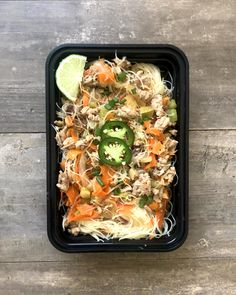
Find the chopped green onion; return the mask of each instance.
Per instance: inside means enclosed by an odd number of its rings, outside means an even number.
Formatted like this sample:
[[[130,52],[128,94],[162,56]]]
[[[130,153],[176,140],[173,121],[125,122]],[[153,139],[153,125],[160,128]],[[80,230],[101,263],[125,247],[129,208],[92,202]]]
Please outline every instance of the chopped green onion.
[[[105,186],[104,182],[102,181],[101,177],[97,176],[96,179],[98,183],[102,186]]]
[[[111,110],[112,108],[112,106],[108,103],[104,106],[107,110]]]
[[[75,215],[80,215],[81,214],[79,210],[78,209],[75,213]]]
[[[132,88],[134,89],[131,89],[131,93],[134,95],[137,94],[136,88]]]
[[[106,87],[103,92],[104,97],[105,96],[109,96],[111,92],[110,91],[108,87]]]
[[[101,174],[101,170],[100,167],[95,167],[97,168],[93,168],[92,173],[93,176],[99,176]]]
[[[127,100],[126,99],[122,99],[120,102],[120,104],[125,104],[125,103]]]
[[[127,74],[125,72],[121,72],[121,73],[117,75],[117,80],[121,82],[124,82],[126,78]]]
[[[147,205],[151,204],[153,202],[153,198],[150,194],[148,197],[147,195]]]
[[[143,115],[142,118],[143,121],[148,121],[152,119],[147,115]]]
[[[115,195],[119,195],[121,193],[121,189],[119,188],[117,188],[113,190],[113,194]]]
[[[139,201],[139,206],[140,208],[144,208],[144,207],[146,204],[146,200],[143,198],[142,197]]]
[[[94,139],[92,143],[95,145],[98,145],[100,141],[98,139]]]
[[[111,110],[119,100],[118,99],[116,96],[113,100],[112,98],[109,102],[108,100],[108,103],[104,106],[107,110]]]
[[[140,208],[144,208],[145,205],[148,205],[152,203],[153,199],[153,197],[149,195],[150,196],[146,196],[146,195],[142,197],[139,201],[139,206]]]
[[[144,123],[143,119],[139,117],[137,120],[138,123],[143,124]]]

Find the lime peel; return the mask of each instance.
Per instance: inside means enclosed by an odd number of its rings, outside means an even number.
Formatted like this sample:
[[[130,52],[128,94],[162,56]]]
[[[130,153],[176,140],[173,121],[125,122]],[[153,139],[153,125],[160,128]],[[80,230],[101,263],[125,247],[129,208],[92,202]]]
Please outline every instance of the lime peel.
[[[80,55],[72,54],[63,59],[60,63],[56,71],[56,82],[57,86],[62,93],[70,100],[72,101],[76,101],[79,91],[79,87],[81,81],[82,81],[86,60],[87,62],[87,57]]]

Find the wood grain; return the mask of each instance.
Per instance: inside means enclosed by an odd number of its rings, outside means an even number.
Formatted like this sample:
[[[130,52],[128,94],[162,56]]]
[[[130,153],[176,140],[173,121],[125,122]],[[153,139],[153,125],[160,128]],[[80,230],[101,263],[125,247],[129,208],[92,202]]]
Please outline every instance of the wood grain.
[[[4,294],[8,295],[33,294],[81,294],[92,295],[96,294],[113,295],[123,294],[132,295],[136,294],[141,295],[154,295],[158,294],[167,295],[201,295],[199,294],[230,295],[235,294],[236,290],[236,277],[235,260],[227,259],[201,259],[197,260],[193,259],[175,260],[169,261],[165,260],[161,261],[153,257],[153,260],[145,260],[115,259],[111,262],[107,254],[103,259],[99,260],[77,261],[70,262],[38,263],[24,263],[4,264],[0,271],[0,282],[4,283]]]
[[[183,49],[189,58],[190,66],[190,127],[196,129],[222,128],[234,129],[236,125],[235,116],[231,115],[236,106],[235,94],[236,90],[236,38],[234,31],[236,24],[236,2],[219,0],[204,1],[184,0],[167,0],[163,2],[154,0],[136,1],[134,6],[133,1],[116,1],[108,0],[102,1],[89,0],[81,1],[0,1],[0,46],[1,56],[0,89],[1,96],[0,105],[0,132],[45,132],[44,79],[44,67],[46,56],[53,47],[62,43],[172,43]]]

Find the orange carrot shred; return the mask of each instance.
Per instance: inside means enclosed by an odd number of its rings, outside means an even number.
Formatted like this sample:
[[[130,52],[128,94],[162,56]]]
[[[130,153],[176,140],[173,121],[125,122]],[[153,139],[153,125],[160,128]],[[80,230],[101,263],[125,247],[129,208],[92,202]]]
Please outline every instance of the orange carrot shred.
[[[82,204],[77,204],[74,206],[70,208],[67,218],[69,222],[83,220],[89,220],[98,217],[99,215],[97,211],[95,211],[95,207],[86,203]]]
[[[168,106],[170,99],[167,95],[166,97],[163,97],[162,102],[163,106]]]
[[[84,92],[83,97],[82,95],[82,99],[83,107],[87,107],[89,104],[89,96],[87,92]]]
[[[65,161],[61,161],[60,163],[60,167],[64,172],[65,168],[65,163],[66,165]]]
[[[154,201],[152,203],[148,205],[151,210],[157,210],[159,207],[158,203]]]
[[[76,189],[74,185],[70,185],[67,191],[66,190],[66,194],[69,200],[70,205],[73,205],[75,201],[79,194],[78,190]]]
[[[74,160],[77,156],[81,154],[83,152],[79,149],[72,149],[68,150],[68,151],[66,155],[66,158],[69,160]]]
[[[143,125],[144,125],[145,128],[150,128],[151,126],[151,122],[149,119],[148,121],[144,121]]]
[[[65,123],[67,127],[72,127],[74,123],[74,119],[70,116],[68,114],[65,118]]]
[[[163,141],[165,137],[164,136],[163,132],[156,128],[148,128],[146,131],[147,134],[155,135],[156,136],[158,140]]]
[[[147,170],[156,166],[157,164],[156,156],[153,154],[149,155],[152,157],[152,161],[143,168],[146,170]]]

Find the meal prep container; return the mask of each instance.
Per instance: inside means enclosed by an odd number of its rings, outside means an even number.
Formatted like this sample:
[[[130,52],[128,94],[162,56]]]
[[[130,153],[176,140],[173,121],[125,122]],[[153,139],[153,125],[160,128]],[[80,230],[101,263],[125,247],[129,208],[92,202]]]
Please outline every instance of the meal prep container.
[[[46,62],[46,119],[47,141],[47,230],[49,239],[53,245],[58,249],[65,252],[134,251],[157,251],[161,252],[173,250],[181,246],[187,237],[188,227],[188,117],[189,83],[188,63],[187,58],[181,50],[171,45],[95,45],[73,44],[66,44],[55,48],[49,55]],[[55,80],[55,72],[61,60],[71,54],[79,54],[87,56],[88,62],[103,57],[109,60],[115,58],[115,53],[120,57],[126,56],[129,61],[151,63],[157,65],[161,70],[162,77],[166,80],[170,79],[169,73],[172,75],[174,88],[173,95],[177,102],[178,121],[176,127],[178,130],[177,141],[178,139],[176,168],[178,177],[178,184],[172,187],[172,192],[173,214],[176,220],[176,225],[169,236],[165,236],[151,240],[144,239],[134,240],[121,240],[114,239],[102,242],[98,242],[90,236],[80,235],[75,237],[62,229],[62,218],[64,211],[58,209],[60,194],[59,190],[56,186],[58,176],[60,156],[58,147],[55,140],[55,132],[52,126],[57,117],[56,113],[57,109],[56,103],[60,105],[60,95]]]

